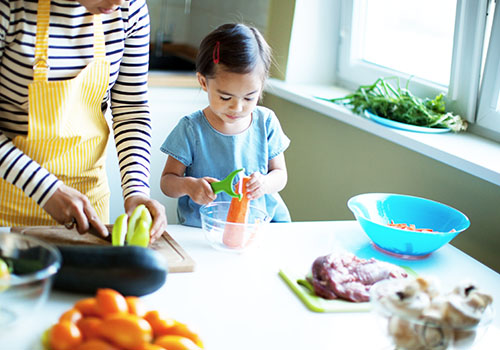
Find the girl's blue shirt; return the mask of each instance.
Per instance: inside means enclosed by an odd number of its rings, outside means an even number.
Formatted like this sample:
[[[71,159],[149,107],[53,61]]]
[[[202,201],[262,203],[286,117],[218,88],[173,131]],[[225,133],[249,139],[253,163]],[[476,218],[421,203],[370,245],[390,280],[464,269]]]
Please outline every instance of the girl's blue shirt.
[[[286,150],[290,144],[290,140],[283,132],[277,117],[270,109],[259,106],[253,111],[251,125],[244,132],[234,135],[228,135],[221,133],[212,127],[205,117],[203,111],[199,110],[190,115],[183,117],[168,136],[160,148],[163,152],[179,161],[186,166],[185,176],[200,178],[207,176],[221,180],[234,170],[244,168],[246,172],[240,172],[234,183],[242,176],[249,175],[255,172],[268,174],[268,162]],[[251,202],[252,205],[266,211],[273,222],[287,222],[291,221],[289,212],[284,202],[278,193],[265,195]],[[187,195],[179,198],[177,211],[180,224],[201,227],[201,223],[199,211],[200,206]],[[216,201],[230,201],[232,197],[222,192],[217,194]]]

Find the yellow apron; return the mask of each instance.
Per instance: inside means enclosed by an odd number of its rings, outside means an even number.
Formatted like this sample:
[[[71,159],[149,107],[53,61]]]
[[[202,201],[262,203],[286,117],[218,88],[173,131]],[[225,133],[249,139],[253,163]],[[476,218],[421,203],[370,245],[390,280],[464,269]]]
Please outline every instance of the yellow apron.
[[[40,0],[37,15],[37,29],[35,51],[34,80],[29,86],[29,120],[27,136],[18,136],[13,139],[13,144],[66,184],[86,195],[103,223],[109,223],[109,190],[105,166],[105,153],[109,132],[109,128],[101,110],[101,104],[108,88],[110,76],[110,64],[105,58],[105,42],[100,15],[94,15],[94,60],[73,79],[61,81],[48,81],[48,48],[50,9],[50,0]],[[38,204],[17,187],[0,179],[0,226],[29,225],[54,225],[58,224]]]

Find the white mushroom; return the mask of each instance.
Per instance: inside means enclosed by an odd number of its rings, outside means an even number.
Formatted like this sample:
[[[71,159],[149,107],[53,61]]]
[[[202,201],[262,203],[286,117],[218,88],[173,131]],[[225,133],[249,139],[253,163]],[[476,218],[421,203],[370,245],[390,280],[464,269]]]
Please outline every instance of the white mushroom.
[[[396,316],[392,316],[389,320],[388,325],[388,332],[392,339],[395,346],[402,349],[409,350],[421,350],[422,348],[417,332],[415,331],[413,323],[406,320],[402,318]]]

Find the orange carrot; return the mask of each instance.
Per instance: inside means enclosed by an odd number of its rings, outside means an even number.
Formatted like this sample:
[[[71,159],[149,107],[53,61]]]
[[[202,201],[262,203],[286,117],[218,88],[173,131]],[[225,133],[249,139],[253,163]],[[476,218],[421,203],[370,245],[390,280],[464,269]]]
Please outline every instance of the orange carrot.
[[[388,226],[405,230],[419,232],[436,232],[431,229],[423,228],[415,228],[417,227],[413,224],[408,225],[404,223],[394,223],[393,219],[392,221],[391,219],[391,223],[388,224]],[[455,232],[455,229],[453,229],[449,232]]]
[[[224,230],[223,237],[223,243],[228,246],[234,248],[243,247],[245,244],[245,228],[241,225],[232,225],[231,223],[243,224],[247,222],[249,211],[249,200],[246,195],[246,185],[250,178],[248,177],[244,177],[241,179],[242,197],[240,201],[238,198],[232,198],[226,220],[227,223]],[[235,187],[235,192],[239,193],[238,187],[241,184],[238,182]]]

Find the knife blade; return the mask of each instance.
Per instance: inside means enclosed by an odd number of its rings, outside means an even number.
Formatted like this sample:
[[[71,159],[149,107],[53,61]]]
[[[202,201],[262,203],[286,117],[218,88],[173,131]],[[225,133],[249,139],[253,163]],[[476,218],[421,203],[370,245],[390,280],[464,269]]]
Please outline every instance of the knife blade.
[[[90,225],[89,229],[86,233],[90,234],[96,237],[106,241],[110,243],[112,242],[111,235],[112,225],[105,225],[108,231],[108,236],[104,237],[98,232],[96,228],[91,225]]]

